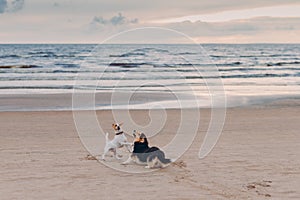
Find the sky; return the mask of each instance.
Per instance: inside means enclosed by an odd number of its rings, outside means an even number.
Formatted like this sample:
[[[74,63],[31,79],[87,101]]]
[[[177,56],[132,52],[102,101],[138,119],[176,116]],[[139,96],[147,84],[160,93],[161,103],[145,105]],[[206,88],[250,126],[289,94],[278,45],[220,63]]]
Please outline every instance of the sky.
[[[300,43],[300,0],[220,0],[216,1],[206,0],[186,0],[177,1],[155,0],[147,1],[137,0],[23,0],[0,0],[0,43],[121,43],[246,43]],[[144,27],[155,27],[140,30]],[[136,29],[137,31],[121,32]]]

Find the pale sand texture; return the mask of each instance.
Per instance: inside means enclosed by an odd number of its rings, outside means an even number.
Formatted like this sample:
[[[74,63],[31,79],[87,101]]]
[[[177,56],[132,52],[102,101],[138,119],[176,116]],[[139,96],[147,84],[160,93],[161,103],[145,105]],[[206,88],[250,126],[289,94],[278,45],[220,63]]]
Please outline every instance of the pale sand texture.
[[[198,135],[190,149],[174,164],[167,168],[153,173],[139,174],[128,174],[113,170],[93,160],[86,159],[87,154],[78,137],[74,124],[71,112],[0,112],[0,119],[0,170],[0,199],[122,199],[300,199],[300,106],[294,102],[282,106],[276,104],[264,107],[228,109],[225,127],[221,138],[211,154],[203,160],[198,159],[199,148],[208,125],[210,114],[209,110],[201,110],[202,120]],[[179,110],[168,110],[169,120],[161,135],[150,140],[152,145],[160,145],[162,141],[167,140],[172,136],[173,127],[179,122]],[[110,126],[112,119],[109,111],[98,111],[98,116],[105,130],[111,132]],[[149,120],[146,111],[133,111],[132,113],[140,123],[145,123]]]

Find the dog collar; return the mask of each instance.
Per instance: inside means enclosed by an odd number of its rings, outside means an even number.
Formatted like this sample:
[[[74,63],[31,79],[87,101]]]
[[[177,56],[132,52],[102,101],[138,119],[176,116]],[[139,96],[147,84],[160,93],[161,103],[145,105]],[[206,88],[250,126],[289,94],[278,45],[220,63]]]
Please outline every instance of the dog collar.
[[[123,134],[123,131],[119,132],[115,134],[117,135]]]

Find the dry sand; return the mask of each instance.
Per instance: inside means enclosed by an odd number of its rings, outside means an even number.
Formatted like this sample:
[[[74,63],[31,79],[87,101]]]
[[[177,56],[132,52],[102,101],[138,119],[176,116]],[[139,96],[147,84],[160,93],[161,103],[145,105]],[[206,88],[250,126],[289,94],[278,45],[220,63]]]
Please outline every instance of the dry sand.
[[[208,125],[210,114],[209,110],[205,109],[201,110],[202,117],[198,135],[191,147],[178,161],[167,168],[152,173],[138,174],[131,174],[115,171],[88,157],[88,153],[82,145],[76,131],[71,112],[0,112],[0,124],[1,128],[0,137],[0,199],[115,199],[300,199],[300,122],[300,108],[299,103],[292,102],[287,104],[271,104],[267,106],[247,108],[232,108],[227,111],[226,123],[221,137],[217,145],[209,156],[202,160],[198,159],[199,148]],[[151,144],[160,145],[160,141],[168,140],[172,134],[172,127],[178,123],[179,110],[169,110],[167,115],[172,117],[164,129],[164,134],[150,140]],[[111,132],[110,127],[112,120],[109,110],[97,112],[104,129]],[[131,111],[135,117],[142,123],[147,123],[147,111]]]

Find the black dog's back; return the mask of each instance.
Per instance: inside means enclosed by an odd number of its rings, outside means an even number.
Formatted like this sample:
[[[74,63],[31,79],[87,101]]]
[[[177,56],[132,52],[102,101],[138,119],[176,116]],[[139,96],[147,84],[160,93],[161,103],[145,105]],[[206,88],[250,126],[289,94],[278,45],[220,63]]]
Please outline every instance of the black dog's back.
[[[165,156],[164,152],[159,149],[160,148],[154,147],[150,147],[148,146],[148,142],[142,143],[137,142],[134,144],[134,148],[133,155],[137,156],[141,162],[145,162],[149,161],[150,162],[157,157],[162,163],[167,164],[171,162],[171,160],[170,159],[166,159]]]
[[[149,153],[153,152],[160,151],[160,149],[156,147],[150,147],[152,148],[148,148],[144,153]]]
[[[163,164],[167,164],[172,162],[171,161],[170,159],[166,159],[165,156],[164,152],[159,149],[160,148],[154,147],[149,148],[152,149],[149,152],[148,159],[147,157],[148,161],[149,162],[150,162],[157,157]]]

